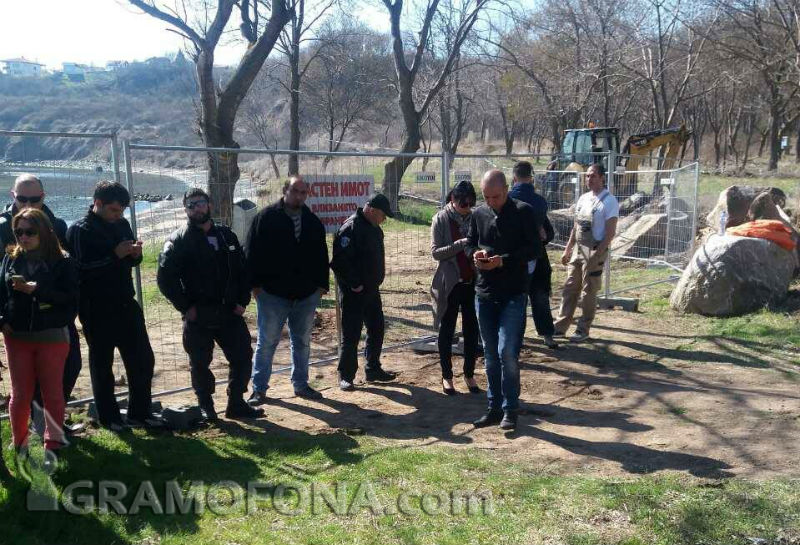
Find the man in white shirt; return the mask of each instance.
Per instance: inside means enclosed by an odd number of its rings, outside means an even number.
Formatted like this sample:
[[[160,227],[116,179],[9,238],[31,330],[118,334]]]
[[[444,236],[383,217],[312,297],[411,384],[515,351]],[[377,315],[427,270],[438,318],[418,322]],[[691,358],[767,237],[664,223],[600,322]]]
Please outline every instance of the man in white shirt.
[[[596,163],[587,168],[586,181],[589,191],[580,197],[576,206],[575,222],[561,260],[563,264],[568,266],[568,276],[562,291],[562,300],[558,317],[555,323],[555,335],[564,335],[572,320],[580,295],[581,299],[582,316],[578,319],[576,329],[570,340],[574,342],[580,342],[588,339],[591,324],[594,318],[597,302],[597,293],[600,288],[604,263],[608,256],[608,249],[615,235],[619,213],[619,205],[617,200],[605,187],[605,169],[602,164]]]

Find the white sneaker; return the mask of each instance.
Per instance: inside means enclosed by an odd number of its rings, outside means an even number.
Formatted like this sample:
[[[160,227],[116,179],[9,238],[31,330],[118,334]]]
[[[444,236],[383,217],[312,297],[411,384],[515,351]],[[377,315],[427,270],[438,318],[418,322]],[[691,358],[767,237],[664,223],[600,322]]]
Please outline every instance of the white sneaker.
[[[585,332],[577,331],[568,339],[572,342],[582,342],[588,339],[589,338],[589,334]]]

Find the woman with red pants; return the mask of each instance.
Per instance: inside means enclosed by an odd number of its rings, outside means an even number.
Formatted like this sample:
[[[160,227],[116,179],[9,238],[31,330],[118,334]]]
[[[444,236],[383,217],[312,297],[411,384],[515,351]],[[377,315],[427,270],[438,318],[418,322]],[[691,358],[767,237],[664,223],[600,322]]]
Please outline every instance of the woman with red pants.
[[[65,406],[62,382],[63,368],[69,348],[68,324],[76,318],[78,291],[77,272],[73,262],[62,249],[48,217],[38,209],[25,209],[13,217],[12,226],[17,243],[6,255],[0,269],[0,322],[5,342],[11,385],[11,398],[9,406],[13,440],[18,457],[26,457],[29,431],[28,425],[31,403],[37,381],[40,385],[46,417],[45,436],[45,448],[51,460],[54,451],[64,445],[63,425]]]

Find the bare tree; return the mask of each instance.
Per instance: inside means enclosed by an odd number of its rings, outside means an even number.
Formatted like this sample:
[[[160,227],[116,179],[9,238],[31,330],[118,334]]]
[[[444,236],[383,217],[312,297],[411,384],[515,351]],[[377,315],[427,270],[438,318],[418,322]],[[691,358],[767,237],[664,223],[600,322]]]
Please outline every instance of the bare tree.
[[[290,97],[290,105],[289,126],[290,130],[289,143],[289,150],[299,150],[301,137],[300,120],[301,82],[305,74],[324,49],[324,44],[312,49],[301,60],[301,53],[304,44],[312,40],[308,35],[311,30],[337,2],[337,0],[296,0],[296,9],[291,13],[290,23],[281,34],[277,47],[284,55],[287,60],[289,76],[289,82],[280,82],[287,91]],[[288,170],[290,175],[299,173],[299,157],[295,154],[289,155]]]
[[[431,84],[424,89],[419,88],[418,79],[430,38],[433,20],[440,6],[440,0],[427,0],[426,6],[421,15],[422,24],[412,48],[407,48],[405,36],[401,26],[404,4],[404,0],[381,0],[389,13],[392,42],[392,48],[396,72],[398,99],[405,129],[405,137],[399,151],[403,153],[414,153],[419,150],[422,138],[421,129],[421,122],[439,93],[443,89],[461,51],[462,46],[469,36],[481,12],[493,0],[454,0],[459,3],[459,21],[451,41],[452,47],[448,56],[441,64]],[[403,156],[397,156],[384,165],[383,191],[391,201],[393,209],[397,207],[397,200],[401,179],[413,159]],[[455,4],[447,4],[452,9]]]
[[[294,0],[216,0],[204,0],[197,5],[197,11],[193,11],[184,3],[175,4],[153,0],[129,0],[129,2],[151,16],[168,23],[173,31],[184,37],[191,45],[190,54],[196,68],[200,98],[199,132],[206,147],[239,148],[234,137],[234,127],[239,107],[262,66],[275,45],[283,28],[295,12]],[[232,213],[232,200],[235,186],[240,176],[237,152],[208,153],[208,173],[210,195],[217,211],[224,221],[229,221]],[[231,20],[234,8],[238,8],[240,24],[239,30],[249,47],[223,88],[217,89],[214,78],[214,52]],[[265,25],[261,19],[265,10],[270,13]]]
[[[363,25],[355,24],[347,17],[343,17],[334,24],[328,24],[320,31],[320,62],[315,63],[306,76],[305,94],[314,116],[325,128],[328,151],[337,152],[348,131],[370,121],[378,124],[381,120],[375,119],[376,107],[390,100],[391,61],[386,36],[375,32]],[[333,156],[326,156],[322,164],[326,166]]]

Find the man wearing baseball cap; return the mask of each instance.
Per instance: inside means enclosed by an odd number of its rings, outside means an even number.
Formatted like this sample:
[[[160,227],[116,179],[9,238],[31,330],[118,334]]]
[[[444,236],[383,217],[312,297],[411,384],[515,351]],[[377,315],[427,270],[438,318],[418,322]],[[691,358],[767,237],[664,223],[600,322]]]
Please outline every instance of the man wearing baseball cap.
[[[357,355],[362,326],[366,326],[366,356],[367,362],[365,370],[367,382],[387,382],[393,380],[396,375],[381,368],[380,357],[384,334],[384,318],[379,288],[385,277],[383,230],[379,227],[387,217],[394,217],[389,201],[383,194],[375,194],[366,204],[347,219],[334,237],[331,267],[335,274],[340,292],[342,334],[340,356],[338,367],[340,390],[352,391],[358,366]]]

